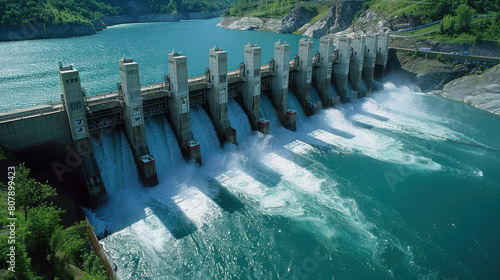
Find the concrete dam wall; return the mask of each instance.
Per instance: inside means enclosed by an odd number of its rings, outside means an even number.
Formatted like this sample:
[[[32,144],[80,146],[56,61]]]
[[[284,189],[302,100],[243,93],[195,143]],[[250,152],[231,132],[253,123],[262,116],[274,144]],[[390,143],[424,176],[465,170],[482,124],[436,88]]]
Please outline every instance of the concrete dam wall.
[[[313,54],[313,42],[304,38],[299,41],[299,54],[290,57],[290,44],[279,41],[274,44],[274,57],[269,60],[269,64],[261,65],[261,47],[250,43],[244,46],[244,60],[239,69],[227,70],[227,52],[221,48],[215,47],[209,50],[209,67],[202,76],[188,77],[187,57],[177,52],[168,53],[168,74],[161,83],[143,86],[140,82],[138,63],[129,58],[123,58],[118,61],[121,81],[116,91],[87,96],[83,89],[78,70],[73,65],[65,66],[60,63],[58,68],[62,88],[61,103],[31,108],[0,115],[0,145],[7,145],[12,152],[49,144],[71,147],[81,158],[80,168],[85,178],[85,187],[88,192],[92,208],[96,207],[105,196],[106,190],[94,155],[91,138],[106,130],[117,128],[123,130],[130,148],[142,182],[145,187],[158,185],[155,160],[146,141],[145,119],[162,114],[170,122],[183,155],[187,159],[202,162],[199,142],[194,138],[190,120],[191,107],[201,105],[213,124],[221,145],[228,143],[237,144],[237,132],[228,119],[228,104],[230,98],[234,98],[246,114],[253,130],[266,134],[270,133],[270,121],[264,118],[261,109],[261,95],[265,94],[270,100],[282,126],[293,131],[296,127],[296,108],[290,108],[288,100],[289,91],[294,93],[303,112],[307,116],[315,114],[324,107],[334,107],[341,102],[355,102],[359,98],[370,96],[372,91],[381,89],[382,85],[373,78],[384,74],[387,62],[389,34],[383,33],[349,37],[329,35],[321,38],[319,51]]]

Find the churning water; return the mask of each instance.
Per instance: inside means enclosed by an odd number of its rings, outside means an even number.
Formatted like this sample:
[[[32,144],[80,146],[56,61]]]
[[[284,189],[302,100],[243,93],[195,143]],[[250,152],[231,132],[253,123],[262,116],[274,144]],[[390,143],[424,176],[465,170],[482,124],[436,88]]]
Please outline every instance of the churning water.
[[[415,92],[406,87],[397,88],[386,82],[386,90],[378,92],[354,105],[348,104],[299,121],[296,133],[281,128],[268,137],[247,131],[239,147],[228,145],[214,148],[214,129],[206,124],[210,120],[202,108],[196,108],[192,126],[206,128],[202,144],[212,147],[204,152],[203,166],[178,160],[176,165],[159,171],[160,184],[153,188],[142,188],[125,139],[119,132],[103,136],[100,143],[95,143],[97,157],[110,194],[110,202],[94,212],[88,212],[97,233],[106,236],[102,241],[110,257],[117,265],[119,279],[444,279],[494,279],[498,272],[496,265],[500,247],[495,234],[500,229],[499,152],[499,133],[490,129],[500,124],[497,117],[462,104]],[[169,143],[174,136],[165,120],[148,119],[147,127],[167,127],[167,129],[148,129],[148,137],[159,143]],[[249,127],[236,102],[231,101],[230,118],[233,127]],[[153,144],[159,147],[150,148],[156,159],[171,162],[172,152],[167,144]],[[276,113],[263,104],[263,114],[268,116]],[[122,179],[121,174],[131,174],[131,179]]]

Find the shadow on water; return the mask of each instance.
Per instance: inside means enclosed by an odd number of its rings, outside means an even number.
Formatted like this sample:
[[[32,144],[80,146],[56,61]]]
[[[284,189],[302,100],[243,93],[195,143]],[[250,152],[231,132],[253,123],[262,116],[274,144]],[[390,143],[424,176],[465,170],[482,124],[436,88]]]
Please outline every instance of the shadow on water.
[[[215,203],[225,211],[229,213],[232,213],[245,207],[244,203],[240,200],[217,181],[213,179],[209,179],[208,187],[196,187]]]
[[[277,186],[281,181],[282,175],[272,170],[265,166],[261,163],[256,162],[246,163],[245,172],[251,177],[255,180],[264,185],[270,188]]]
[[[375,126],[370,124],[359,121],[358,120],[350,119],[351,122],[353,122],[353,124],[361,128],[368,129],[370,130],[374,128]]]
[[[322,129],[330,133],[347,139],[351,139],[355,137],[356,136],[348,132],[338,129],[331,127],[326,127]]]
[[[315,162],[302,156],[285,149],[286,150],[281,150],[275,151],[276,154],[286,159],[291,161],[300,166],[304,168],[311,166]]]
[[[161,203],[155,200],[149,205],[150,208],[162,223],[167,229],[176,239],[180,239],[185,237],[194,233],[197,229],[196,225],[188,218],[178,205],[174,202],[172,198],[168,198],[170,199]]]
[[[380,121],[387,122],[389,119],[385,117],[372,113],[362,110],[361,110],[357,113]]]

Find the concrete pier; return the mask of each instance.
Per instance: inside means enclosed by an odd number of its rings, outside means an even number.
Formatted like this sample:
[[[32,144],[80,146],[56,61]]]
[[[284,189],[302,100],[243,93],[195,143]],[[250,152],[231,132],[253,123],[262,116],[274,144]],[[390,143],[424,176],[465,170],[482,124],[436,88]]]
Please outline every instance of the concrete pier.
[[[318,66],[315,70],[313,77],[313,83],[316,87],[322,100],[322,105],[325,107],[332,107],[339,102],[340,97],[335,95],[331,94],[330,89],[331,85],[333,65],[334,49],[333,39],[327,36],[325,36],[320,39],[319,61],[317,62]]]
[[[59,74],[63,93],[62,96],[62,101],[69,125],[74,148],[81,158],[81,166],[85,179],[85,183],[90,196],[91,207],[96,208],[106,191],[94,155],[87,121],[85,101],[78,70],[74,69],[72,65],[68,66],[64,66],[59,62]]]
[[[242,93],[243,107],[250,121],[253,130],[258,130],[265,134],[269,134],[269,121],[264,119],[263,118],[260,107],[261,81],[261,48],[256,45],[249,43],[244,47],[244,68],[241,70],[244,77],[244,83],[242,89]]]
[[[274,46],[274,58],[270,60],[270,64],[269,66],[272,78],[271,81],[271,99],[274,104],[281,122],[283,126],[295,132],[295,118],[290,118],[291,115],[286,113],[286,110],[289,109],[287,99],[289,83],[290,57],[290,46],[286,42],[282,42],[279,40]]]
[[[349,73],[350,65],[351,49],[351,38],[343,36],[334,36],[333,39],[336,47],[335,52],[335,56],[333,68],[333,74],[332,81],[340,95],[342,102],[346,103],[350,102],[355,103],[357,99],[357,92],[349,89],[347,85]]]
[[[375,81],[374,77],[375,69],[375,65],[377,50],[378,38],[378,34],[367,34],[365,41],[365,49],[364,58],[363,71],[362,75],[365,82],[369,90],[369,92],[379,90],[382,85],[376,81]]]
[[[351,38],[351,60],[349,68],[349,80],[355,91],[357,91],[357,98],[361,98],[365,96],[368,92],[368,88],[364,84],[362,81],[362,75],[364,62],[365,48],[365,35],[356,35]]]
[[[383,33],[379,33],[378,35],[377,50],[375,66],[375,77],[379,78],[383,76],[385,74],[387,61],[388,61],[389,42],[390,34],[387,32]]]
[[[168,77],[167,90],[171,91],[171,98],[168,99],[168,105],[170,120],[184,156],[192,158],[201,164],[201,159],[200,146],[198,142],[194,140],[190,125],[190,112],[187,64],[187,57],[174,51],[168,55],[168,61],[169,73]]]
[[[207,96],[208,105],[211,119],[215,126],[218,136],[222,143],[228,142],[236,144],[236,131],[231,126],[228,117],[228,100],[227,53],[228,52],[214,46],[209,52],[209,81],[207,81],[210,85]]]
[[[299,70],[296,76],[295,82],[295,86],[296,87],[292,88],[303,108],[306,115],[309,116],[314,114],[321,108],[320,101],[316,101],[312,100],[311,95],[312,77],[314,49],[313,48],[313,42],[308,39],[304,38],[299,41],[299,46],[298,65]]]
[[[146,140],[146,133],[145,129],[143,103],[141,95],[139,72],[138,64],[131,59],[123,57],[119,62],[119,66],[121,82],[121,87],[124,104],[123,111],[123,116],[125,125],[126,136],[134,156],[135,161],[137,165],[140,177],[145,186],[156,186],[158,183],[155,160],[150,153]]]

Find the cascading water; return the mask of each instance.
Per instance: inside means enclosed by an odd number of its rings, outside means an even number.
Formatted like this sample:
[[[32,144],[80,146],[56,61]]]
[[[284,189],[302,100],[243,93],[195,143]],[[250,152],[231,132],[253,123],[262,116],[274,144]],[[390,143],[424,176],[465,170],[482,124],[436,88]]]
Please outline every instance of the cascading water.
[[[330,94],[334,96],[338,96],[339,95],[336,88],[335,87],[333,83],[330,83],[330,91],[329,89]]]
[[[209,153],[218,149],[219,149],[220,145],[215,128],[210,118],[203,108],[199,105],[191,108],[190,113],[191,129],[195,140],[199,142],[201,151],[202,158],[208,157]]]
[[[244,111],[234,98],[230,98],[228,106],[228,117],[231,125],[237,132],[237,142],[241,144],[246,139],[252,134],[251,127],[247,116]]]
[[[366,91],[367,89],[368,91],[368,88],[364,78],[361,78],[361,83],[362,89]]]
[[[354,88],[350,81],[348,79],[347,84],[348,89],[353,90],[354,90]]]
[[[303,109],[299,101],[295,95],[290,89],[288,92],[288,95],[287,97],[289,108],[296,110],[297,114],[296,113],[296,118],[297,122],[302,122],[306,120],[306,117]]]
[[[183,161],[183,158],[176,137],[172,128],[165,117],[160,116],[146,119],[145,125],[146,129],[146,138],[150,152],[155,159],[157,171],[160,170],[165,170],[174,166]]]
[[[273,133],[278,131],[282,128],[278,116],[275,111],[274,107],[271,100],[269,98],[265,93],[262,93],[260,97],[261,99],[260,104],[263,117],[269,120],[270,122],[270,131]]]
[[[318,92],[317,91],[314,86],[311,86],[311,100],[314,102],[321,102],[321,99]]]

